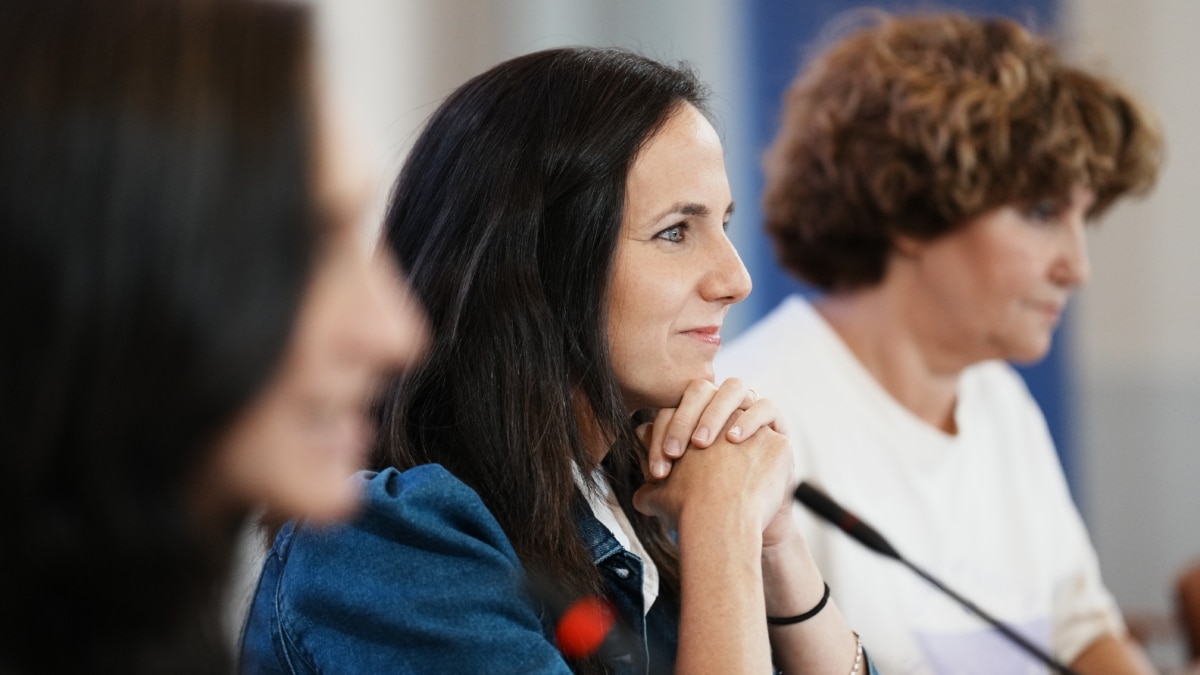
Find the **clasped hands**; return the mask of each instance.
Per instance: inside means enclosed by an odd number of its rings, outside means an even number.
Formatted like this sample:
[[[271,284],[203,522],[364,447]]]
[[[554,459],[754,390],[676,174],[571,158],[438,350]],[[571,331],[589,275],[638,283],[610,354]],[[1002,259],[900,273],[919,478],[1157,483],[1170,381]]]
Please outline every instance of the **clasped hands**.
[[[640,426],[637,431],[646,451],[643,460],[644,485],[635,493],[634,504],[640,512],[661,517],[674,527],[685,509],[743,510],[747,516],[757,519],[763,533],[763,546],[769,546],[774,538],[785,536],[789,530],[794,474],[792,453],[784,425],[774,404],[734,377],[718,386],[706,380],[694,380],[688,385],[677,407],[660,409],[653,422]]]

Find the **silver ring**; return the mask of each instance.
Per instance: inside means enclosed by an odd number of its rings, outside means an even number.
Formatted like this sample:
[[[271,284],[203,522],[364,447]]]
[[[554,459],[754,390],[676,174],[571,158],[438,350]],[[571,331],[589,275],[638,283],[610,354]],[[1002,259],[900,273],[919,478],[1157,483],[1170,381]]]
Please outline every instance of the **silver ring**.
[[[751,404],[755,403],[759,400],[759,396],[756,391],[752,388],[748,388],[748,392],[751,397]]]

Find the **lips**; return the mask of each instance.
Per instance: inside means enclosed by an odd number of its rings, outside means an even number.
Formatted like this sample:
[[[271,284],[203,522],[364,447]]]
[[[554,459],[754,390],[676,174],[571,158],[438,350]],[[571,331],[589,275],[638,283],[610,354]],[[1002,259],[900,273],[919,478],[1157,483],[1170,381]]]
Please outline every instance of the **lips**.
[[[323,390],[310,393],[301,409],[306,421],[306,429],[322,452],[341,461],[359,464],[365,457],[375,434],[370,404],[379,388],[375,377],[355,376],[334,383],[330,377],[322,379]]]
[[[1054,302],[1033,302],[1032,307],[1038,312],[1053,320],[1057,321],[1061,315],[1065,304]]]
[[[701,342],[705,344],[719,347],[721,345],[720,326],[707,326],[683,331],[683,335]]]

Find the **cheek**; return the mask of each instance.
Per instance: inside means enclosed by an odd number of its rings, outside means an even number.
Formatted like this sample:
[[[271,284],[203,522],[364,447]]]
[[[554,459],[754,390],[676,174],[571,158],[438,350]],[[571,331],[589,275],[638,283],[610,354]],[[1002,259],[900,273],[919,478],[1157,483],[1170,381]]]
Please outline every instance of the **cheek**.
[[[1046,242],[1033,237],[1012,235],[1002,240],[990,242],[989,246],[975,257],[979,262],[979,273],[982,279],[999,292],[1019,294],[1034,288],[1047,277],[1050,257],[1046,254]]]
[[[239,506],[266,505],[277,514],[288,517],[307,516],[322,520],[341,518],[351,513],[358,502],[347,478],[362,464],[362,453],[353,449],[362,447],[365,429],[354,426],[359,420],[343,415],[332,419],[328,413],[314,408],[313,402],[304,394],[305,388],[297,379],[294,369],[285,369],[287,375],[270,387],[234,426],[219,449],[215,483],[223,486],[220,498]]]
[[[674,299],[661,283],[657,283],[648,273],[625,280],[619,287],[615,287],[609,307],[609,334],[610,344],[614,352],[634,353],[647,351],[659,346],[670,324],[670,318],[675,314]]]
[[[328,451],[310,419],[311,413],[300,404],[281,401],[265,409],[263,415],[247,420],[247,427],[241,437],[245,441],[230,450],[238,454],[230,458],[229,485],[236,486],[240,498],[252,504],[266,503],[275,512],[288,516],[309,516],[321,520],[344,517],[357,503],[347,479],[358,467],[357,457]]]

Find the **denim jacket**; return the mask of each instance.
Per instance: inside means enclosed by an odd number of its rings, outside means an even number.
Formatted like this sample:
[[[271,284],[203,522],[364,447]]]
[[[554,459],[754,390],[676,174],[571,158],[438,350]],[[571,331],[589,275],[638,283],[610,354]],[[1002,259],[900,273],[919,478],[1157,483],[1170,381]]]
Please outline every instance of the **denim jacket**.
[[[361,472],[353,479],[361,483],[363,506],[353,522],[321,527],[290,522],[281,529],[266,559],[242,633],[240,669],[245,674],[371,673],[481,673],[564,674],[572,672],[553,641],[555,616],[544,599],[532,597],[526,574],[506,535],[475,492],[440,466],[432,463],[405,471]],[[661,594],[648,613],[643,611],[642,560],[623,548],[581,498],[576,513],[580,533],[598,567],[620,623],[600,652],[617,675],[660,675],[673,672],[678,635],[679,607]],[[860,672],[876,672],[868,659]]]
[[[356,477],[362,484],[364,506],[354,522],[326,527],[289,523],[279,533],[267,557],[242,635],[241,670],[245,673],[571,673],[553,639],[553,617],[528,593],[524,570],[502,529],[474,492],[438,465],[427,465],[404,471],[362,472]],[[641,560],[623,549],[609,531],[585,507],[577,511],[583,538],[595,557],[627,638],[605,646],[617,673],[656,673],[672,671],[679,609],[661,600],[643,617]]]

